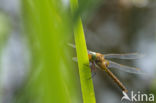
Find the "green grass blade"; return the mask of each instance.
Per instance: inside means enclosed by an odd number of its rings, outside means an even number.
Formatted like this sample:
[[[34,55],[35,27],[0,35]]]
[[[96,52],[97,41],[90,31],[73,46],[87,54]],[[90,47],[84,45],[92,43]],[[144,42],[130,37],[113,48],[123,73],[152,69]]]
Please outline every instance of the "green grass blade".
[[[91,71],[88,65],[89,65],[89,63],[87,51],[85,39],[83,29],[82,23],[80,17],[78,17],[78,21],[76,23],[75,21],[74,28],[74,32],[75,40],[77,55],[78,61],[79,71],[81,86],[82,94],[83,98],[83,102],[86,103],[96,103],[96,102],[93,86],[92,79],[88,79],[91,77]],[[74,12],[77,7],[77,0],[71,0],[71,4],[72,12],[73,10]]]
[[[64,5],[61,0],[24,0],[22,1],[23,13],[24,22],[26,29],[26,37],[28,38],[30,46],[32,58],[32,64],[31,66],[32,70],[27,84],[26,85],[25,92],[24,92],[19,95],[22,99],[20,101],[18,96],[16,103],[25,103],[29,102],[38,103],[81,103],[82,101],[78,81],[74,72],[74,68],[72,62],[71,52],[68,47],[67,45],[69,38],[71,38],[72,34],[71,25],[71,16],[69,15],[70,11],[66,8],[65,9]]]
[[[91,73],[90,68],[85,65],[89,65],[88,57],[87,52],[85,41],[83,30],[82,24],[80,20],[79,19],[77,26],[76,26],[74,31],[75,37],[76,48],[78,61],[79,70],[81,85],[82,92],[83,98],[84,103],[96,103],[95,98],[94,90],[93,87],[92,79],[88,79],[91,77]]]

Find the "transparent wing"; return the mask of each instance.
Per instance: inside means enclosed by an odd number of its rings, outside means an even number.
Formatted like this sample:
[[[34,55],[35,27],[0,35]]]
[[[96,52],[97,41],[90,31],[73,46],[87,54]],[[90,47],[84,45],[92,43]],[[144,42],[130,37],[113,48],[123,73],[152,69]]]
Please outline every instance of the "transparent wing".
[[[74,62],[78,62],[77,57],[73,57],[72,59]]]
[[[69,46],[73,48],[77,48],[76,47],[74,44],[68,43],[68,47]],[[87,49],[88,53],[93,52],[91,51]]]
[[[124,65],[116,63],[115,62],[109,61],[109,63],[108,68],[112,68],[119,69],[126,72],[137,74],[146,74],[142,72],[139,68],[131,67]]]
[[[137,53],[128,53],[126,54],[104,54],[104,58],[109,59],[110,58],[123,59],[136,59],[141,58],[145,55]]]
[[[76,48],[74,44],[68,43],[68,47],[69,46],[73,48]]]

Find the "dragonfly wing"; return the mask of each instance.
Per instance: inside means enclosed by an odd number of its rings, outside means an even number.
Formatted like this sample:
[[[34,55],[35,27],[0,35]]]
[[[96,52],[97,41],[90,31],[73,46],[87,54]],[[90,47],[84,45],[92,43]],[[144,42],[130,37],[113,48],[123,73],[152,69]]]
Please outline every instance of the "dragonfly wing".
[[[78,62],[78,61],[77,57],[73,57],[72,59],[74,62]],[[89,62],[89,65],[86,66],[91,66],[92,64],[92,62]],[[96,65],[95,64],[95,66],[96,66]]]
[[[74,44],[68,43],[68,47],[69,46],[73,48],[76,48]]]
[[[104,58],[108,59],[112,58],[113,60],[113,58],[120,59],[136,59],[141,58],[145,55],[137,53],[128,53],[126,54],[104,54]]]
[[[139,74],[146,74],[142,72],[139,68],[131,67],[124,65],[120,64],[110,61],[109,62],[108,68],[114,68],[119,69],[126,72],[130,73]]]
[[[76,47],[74,44],[68,43],[68,47],[69,46],[73,48],[77,48]],[[91,51],[87,49],[88,53],[93,52]]]
[[[74,62],[78,62],[77,57],[73,57],[72,59]]]

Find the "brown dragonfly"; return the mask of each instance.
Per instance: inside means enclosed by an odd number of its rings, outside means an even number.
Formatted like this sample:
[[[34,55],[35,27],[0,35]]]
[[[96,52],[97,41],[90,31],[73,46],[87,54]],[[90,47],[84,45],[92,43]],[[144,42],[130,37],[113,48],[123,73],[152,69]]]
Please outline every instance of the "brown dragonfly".
[[[126,59],[124,60],[129,59],[137,59],[143,57],[143,55],[136,53],[119,54],[104,54],[93,52],[88,50],[88,57],[91,64],[90,67],[91,65],[91,70],[95,70],[95,67],[97,67],[106,72],[114,81],[122,90],[122,91],[127,92],[129,91],[126,88],[115,75],[111,72],[109,68],[116,68],[122,70],[126,72],[138,74],[145,74],[138,68],[132,67],[124,65],[114,62],[108,59]],[[70,46],[71,46],[75,48],[75,46],[70,44]],[[78,59],[74,58],[72,58],[76,61]]]
[[[142,55],[136,53],[122,54],[103,54],[89,51],[88,53],[89,61],[92,63],[91,68],[95,69],[94,68],[96,64],[99,68],[100,66],[100,69],[105,71],[114,81],[122,90],[122,91],[127,92],[129,91],[125,88],[125,87],[119,80],[108,68],[117,68],[124,71],[132,73],[142,74],[144,73],[141,73],[139,68],[130,67],[125,65],[119,64],[115,62],[108,60],[106,59],[110,58],[125,59],[136,59],[141,57]]]

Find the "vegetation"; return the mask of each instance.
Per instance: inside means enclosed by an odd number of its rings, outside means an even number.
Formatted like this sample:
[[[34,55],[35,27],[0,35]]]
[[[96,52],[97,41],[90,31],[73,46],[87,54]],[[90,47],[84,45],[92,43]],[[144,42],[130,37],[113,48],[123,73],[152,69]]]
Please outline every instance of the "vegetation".
[[[74,12],[73,8],[77,8],[77,4],[74,4],[78,1],[71,0],[72,10],[68,4],[64,3],[60,0],[59,1],[51,0],[23,0],[22,5],[23,9],[22,11],[23,15],[23,19],[25,26],[25,34],[28,40],[31,51],[31,70],[29,74],[29,79],[28,79],[24,89],[22,89],[19,93],[15,102],[21,103],[34,101],[32,102],[49,103],[95,103],[94,91],[93,90],[92,80],[87,80],[91,75],[89,67],[83,65],[85,64],[89,64],[83,29],[80,17]],[[74,30],[76,45],[77,52],[79,67],[80,79],[81,83],[81,87],[79,81],[78,73],[73,63],[72,58],[72,53],[71,48],[66,45],[73,39],[73,32]],[[81,93],[81,89],[82,87],[82,95]],[[81,100],[83,95],[83,101]]]

